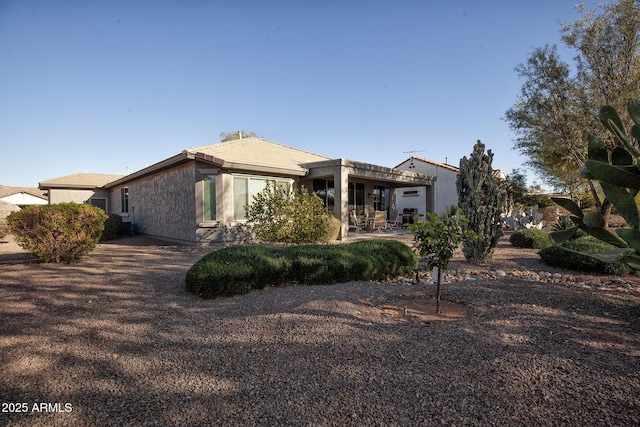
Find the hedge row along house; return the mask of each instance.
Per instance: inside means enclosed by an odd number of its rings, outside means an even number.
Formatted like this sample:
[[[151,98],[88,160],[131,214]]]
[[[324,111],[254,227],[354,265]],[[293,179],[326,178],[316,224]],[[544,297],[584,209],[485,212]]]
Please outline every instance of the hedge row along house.
[[[244,208],[265,186],[268,179],[284,186],[305,187],[322,198],[327,208],[342,221],[341,237],[349,234],[349,211],[354,210],[361,215],[366,210],[387,210],[391,216],[395,214],[395,193],[401,188],[420,188],[426,195],[422,209],[434,211],[434,190],[435,176],[342,159],[333,159],[255,137],[248,137],[240,139],[187,149],[178,154],[126,176],[83,173],[39,182],[39,189],[47,191],[50,204],[66,201],[85,202],[99,206],[107,212],[122,215],[124,223],[131,223],[137,232],[172,241],[190,243],[231,240],[233,233],[246,223]]]

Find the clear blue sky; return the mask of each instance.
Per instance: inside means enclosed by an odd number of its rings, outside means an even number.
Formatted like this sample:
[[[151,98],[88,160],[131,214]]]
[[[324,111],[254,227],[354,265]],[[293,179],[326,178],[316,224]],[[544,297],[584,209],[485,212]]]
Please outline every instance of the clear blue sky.
[[[514,104],[522,83],[513,68],[526,60],[533,47],[560,43],[560,22],[571,23],[579,17],[574,7],[578,0],[426,1],[327,0],[273,1],[61,1],[0,0],[0,185],[37,186],[39,181],[79,172],[124,174],[128,168],[132,172],[192,147],[218,142],[220,132],[243,129],[280,143],[334,158],[343,158],[392,167],[409,157],[408,151],[419,151],[415,155],[458,166],[461,156],[469,155],[478,138],[495,153],[494,167],[510,172],[524,161],[512,147],[514,138],[502,116]]]

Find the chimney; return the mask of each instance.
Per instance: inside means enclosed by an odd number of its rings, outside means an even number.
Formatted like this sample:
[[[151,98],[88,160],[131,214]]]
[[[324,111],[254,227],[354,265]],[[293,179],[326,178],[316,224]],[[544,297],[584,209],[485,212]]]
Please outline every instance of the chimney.
[[[445,157],[445,165],[448,165],[448,157]]]

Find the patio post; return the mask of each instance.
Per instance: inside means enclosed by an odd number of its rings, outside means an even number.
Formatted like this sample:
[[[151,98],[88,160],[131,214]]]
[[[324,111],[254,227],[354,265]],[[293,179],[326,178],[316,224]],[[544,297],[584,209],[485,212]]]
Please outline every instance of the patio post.
[[[345,238],[347,236],[349,228],[348,195],[348,170],[343,166],[341,164],[334,174],[335,197],[334,206],[334,215],[341,220],[341,238]]]

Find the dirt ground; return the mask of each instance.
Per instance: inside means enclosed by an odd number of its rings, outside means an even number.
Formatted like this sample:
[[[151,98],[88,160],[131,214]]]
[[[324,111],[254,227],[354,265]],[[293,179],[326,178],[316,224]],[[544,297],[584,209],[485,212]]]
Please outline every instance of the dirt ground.
[[[443,300],[439,301],[439,309],[436,313],[436,298],[409,298],[381,303],[375,306],[369,301],[362,301],[361,310],[363,314],[372,313],[381,314],[400,321],[413,322],[451,322],[469,316],[472,311],[465,305]],[[3,263],[10,264],[29,262],[37,262],[33,256],[22,249],[14,240],[13,236],[10,235],[0,240],[0,267]],[[410,235],[400,234],[393,237],[410,244]],[[152,243],[162,243],[161,241],[152,241]],[[378,237],[376,234],[366,237]],[[391,237],[387,233],[384,237]],[[203,252],[209,251],[207,247]],[[197,252],[197,248],[192,248]]]
[[[415,285],[410,279],[381,282],[343,283],[327,286],[290,286],[274,287],[226,298],[203,300],[185,291],[184,279],[187,269],[204,254],[214,249],[170,244],[137,235],[100,244],[91,255],[72,265],[38,263],[11,243],[0,243],[0,402],[7,403],[7,412],[0,412],[0,426],[234,425],[640,425],[640,287],[607,286],[608,276],[591,276],[592,285],[576,286],[571,282],[533,281],[511,275],[495,279],[484,275],[443,284],[442,314],[434,316],[434,285],[425,281]],[[541,265],[534,250],[513,249],[505,238],[501,241],[493,260],[482,266],[469,266],[458,252],[449,266],[456,271],[556,271]],[[581,282],[588,279],[574,272],[565,272]],[[410,242],[410,235],[392,236]]]
[[[361,310],[363,314],[377,315],[381,314],[399,321],[412,322],[447,322],[456,321],[470,316],[473,312],[467,305],[441,299],[439,303],[439,309],[436,313],[436,297],[426,298],[420,294],[418,297],[411,297],[380,302],[374,305],[371,301],[362,301]],[[542,262],[537,254],[538,249],[515,248],[507,241],[511,233],[507,233],[500,241],[491,258],[482,265],[471,264],[466,261],[461,250],[457,250],[449,264],[448,270],[480,273],[498,270],[547,271],[554,273],[577,274],[588,280],[594,277],[601,277],[604,281],[611,276],[588,274],[547,266]],[[25,251],[14,241],[13,236],[9,235],[0,241],[0,264],[9,263],[37,262],[33,256]],[[412,234],[400,231],[400,233],[390,234],[361,233],[359,237],[350,240],[366,239],[382,237],[395,239],[412,246]],[[223,245],[214,245],[210,247],[184,247],[192,252],[204,254]],[[147,244],[168,245],[160,241],[139,236]],[[640,278],[632,276],[627,276],[626,280],[634,283],[640,286]],[[119,242],[126,242],[127,237],[115,240]],[[428,281],[428,272],[422,278]]]

